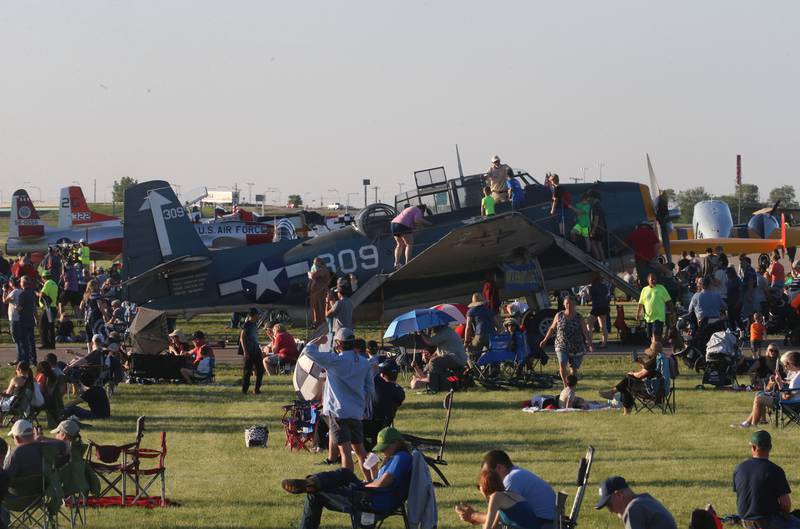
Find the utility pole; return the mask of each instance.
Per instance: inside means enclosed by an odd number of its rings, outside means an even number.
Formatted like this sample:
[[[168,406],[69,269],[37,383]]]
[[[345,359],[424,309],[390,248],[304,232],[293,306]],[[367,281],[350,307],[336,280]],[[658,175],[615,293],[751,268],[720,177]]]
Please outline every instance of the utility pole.
[[[397,183],[399,189],[399,193],[402,194],[404,183],[400,182]]]
[[[741,195],[742,175],[741,154],[737,154],[736,159],[736,179],[737,201],[738,203],[737,224],[741,223]]]
[[[602,181],[602,176],[603,168],[605,167],[605,163],[603,162],[599,162],[598,164],[599,176],[598,180],[601,181]]]
[[[255,184],[251,182],[246,183],[246,184],[248,187],[248,203],[251,204],[252,204],[252,188]]]
[[[96,203],[97,203],[97,182],[95,178],[93,181],[93,202]]]
[[[372,188],[374,191],[374,202],[377,203],[378,203],[378,192],[379,186],[372,186]]]

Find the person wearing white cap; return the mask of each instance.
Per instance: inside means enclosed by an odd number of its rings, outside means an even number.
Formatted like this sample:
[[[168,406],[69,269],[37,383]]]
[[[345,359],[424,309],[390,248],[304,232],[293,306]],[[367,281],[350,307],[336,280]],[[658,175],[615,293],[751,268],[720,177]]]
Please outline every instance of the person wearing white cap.
[[[16,421],[7,435],[13,437],[16,448],[5,458],[4,469],[10,479],[33,475],[41,473],[42,457],[42,445],[52,446],[56,452],[56,466],[59,467],[68,461],[68,457],[65,443],[61,440],[43,439],[38,439],[33,426],[28,420],[22,419]]]
[[[363,445],[363,419],[368,397],[371,398],[374,392],[374,383],[372,373],[372,364],[365,358],[353,351],[355,337],[351,328],[341,327],[336,331],[332,352],[319,351],[319,345],[327,343],[327,334],[308,342],[304,352],[312,360],[327,371],[327,379],[323,395],[323,414],[329,417],[330,433],[334,443],[339,449],[342,466],[352,471],[354,464],[351,452],[355,451],[360,461],[365,477],[370,480],[372,474],[363,465],[367,455]]]
[[[485,175],[493,197],[496,203],[505,202],[509,200],[508,191],[508,180],[513,177],[513,170],[507,165],[502,163],[498,155],[493,155],[491,161],[490,167]]]

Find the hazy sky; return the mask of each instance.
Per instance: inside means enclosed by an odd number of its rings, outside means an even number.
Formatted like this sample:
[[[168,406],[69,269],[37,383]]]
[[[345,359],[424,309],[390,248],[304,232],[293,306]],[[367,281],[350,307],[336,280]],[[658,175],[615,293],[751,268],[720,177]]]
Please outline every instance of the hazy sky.
[[[650,152],[661,186],[683,188],[701,184],[715,193],[732,191],[737,153],[743,154],[745,181],[758,183],[764,196],[774,186],[797,182],[796,154],[800,145],[800,31],[800,1],[646,2],[642,1],[396,2],[143,0],[59,2],[21,1],[0,3],[0,187],[5,199],[24,182],[40,187],[44,199],[54,199],[59,187],[78,181],[89,189],[96,178],[99,199],[105,199],[113,179],[128,175],[141,180],[164,178],[183,187],[255,183],[254,192],[278,187],[282,197],[299,191],[345,202],[347,192],[361,192],[361,178],[372,178],[387,201],[403,182],[407,190],[414,170],[445,164],[450,177],[458,175],[453,144],[459,144],[466,172],[485,171],[492,153],[538,176],[553,170],[566,177],[580,174],[583,166],[594,180],[602,162],[604,179],[646,180],[645,152]]]

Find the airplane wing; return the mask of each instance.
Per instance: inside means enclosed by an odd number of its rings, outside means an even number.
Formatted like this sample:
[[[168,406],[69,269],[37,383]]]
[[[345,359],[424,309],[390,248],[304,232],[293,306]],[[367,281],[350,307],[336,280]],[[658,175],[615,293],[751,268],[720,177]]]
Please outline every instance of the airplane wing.
[[[150,269],[143,273],[128,279],[122,282],[122,286],[128,286],[145,281],[159,280],[163,276],[168,276],[192,272],[207,267],[212,261],[210,257],[185,255],[162,263]]]
[[[670,240],[671,250],[673,254],[679,254],[685,251],[693,251],[697,253],[701,253],[705,252],[707,248],[715,248],[720,245],[726,253],[735,255],[742,254],[752,254],[769,253],[778,248],[783,246],[785,242],[780,239],[762,239],[740,238],[706,238],[702,239]]]
[[[498,263],[507,261],[517,248],[524,248],[532,255],[538,255],[554,244],[552,236],[547,232],[535,226],[526,216],[516,213],[507,213],[479,220],[456,228],[416,256],[406,265],[391,275],[389,281],[417,280],[448,276],[475,271],[494,269]]]

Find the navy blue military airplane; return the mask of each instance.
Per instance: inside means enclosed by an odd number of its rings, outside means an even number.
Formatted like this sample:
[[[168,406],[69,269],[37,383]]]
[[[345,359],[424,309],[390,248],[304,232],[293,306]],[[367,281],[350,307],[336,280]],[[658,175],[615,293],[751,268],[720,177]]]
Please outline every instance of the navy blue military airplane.
[[[479,216],[483,174],[447,180],[442,167],[417,173],[416,189],[396,196],[395,205],[375,204],[363,209],[354,225],[309,239],[297,239],[246,247],[210,251],[198,237],[185,210],[166,181],[149,181],[129,187],[125,194],[124,241],[123,255],[128,299],[148,307],[165,311],[172,316],[239,311],[254,305],[286,310],[295,318],[304,319],[307,311],[307,275],[314,257],[322,258],[334,274],[354,274],[363,292],[358,302],[361,315],[392,314],[415,307],[450,301],[462,301],[470,293],[480,289],[481,280],[507,263],[523,260],[537,260],[548,290],[558,290],[588,283],[593,271],[604,271],[607,277],[632,267],[632,251],[622,242],[639,222],[655,220],[655,211],[646,186],[629,182],[604,182],[563,185],[575,200],[591,189],[599,195],[607,221],[606,264],[598,263],[559,236],[557,220],[550,215],[551,191],[525,172],[515,175],[524,188],[525,203],[513,210],[510,202],[498,203],[496,216],[485,218]],[[431,224],[414,233],[414,259],[397,271],[393,271],[394,240],[388,228],[393,217],[404,205],[426,204]]]

